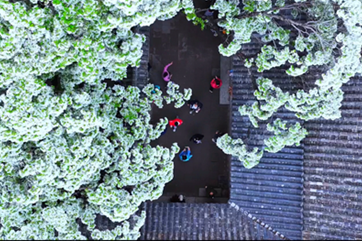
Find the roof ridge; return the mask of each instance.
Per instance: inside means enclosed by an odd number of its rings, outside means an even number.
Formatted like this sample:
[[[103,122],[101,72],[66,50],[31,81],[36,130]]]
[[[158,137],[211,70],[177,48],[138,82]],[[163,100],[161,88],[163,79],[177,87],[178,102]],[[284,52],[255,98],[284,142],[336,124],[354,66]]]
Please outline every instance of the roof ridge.
[[[281,239],[286,240],[291,240],[283,234],[273,228],[272,227],[256,217],[233,202],[230,202],[229,200],[229,205],[236,210],[241,212],[255,223],[256,223],[269,231],[271,231],[273,234]]]

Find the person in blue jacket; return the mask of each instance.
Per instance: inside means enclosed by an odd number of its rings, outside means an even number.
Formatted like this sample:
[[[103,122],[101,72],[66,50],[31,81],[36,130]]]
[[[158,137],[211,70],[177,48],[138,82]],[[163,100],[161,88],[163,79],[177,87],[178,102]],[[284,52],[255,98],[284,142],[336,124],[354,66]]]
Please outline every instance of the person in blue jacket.
[[[185,146],[185,147],[181,153],[179,155],[180,160],[184,162],[186,162],[190,160],[192,156],[191,153],[190,147],[189,146]]]
[[[152,94],[156,93],[155,89],[161,90],[161,87],[158,85],[154,85],[154,90],[151,91]]]

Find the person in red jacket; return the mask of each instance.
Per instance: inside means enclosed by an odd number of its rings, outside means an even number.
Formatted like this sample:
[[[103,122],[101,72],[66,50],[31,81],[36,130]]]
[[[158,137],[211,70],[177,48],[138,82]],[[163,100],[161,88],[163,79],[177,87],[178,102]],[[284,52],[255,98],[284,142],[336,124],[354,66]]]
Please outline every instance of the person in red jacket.
[[[175,132],[178,126],[182,124],[183,122],[181,119],[177,118],[173,120],[170,120],[169,122],[171,130],[172,128],[174,133]]]
[[[222,85],[222,81],[223,80],[219,79],[216,75],[214,79],[213,78],[210,84],[210,88],[209,90],[212,94],[214,89],[219,89]]]

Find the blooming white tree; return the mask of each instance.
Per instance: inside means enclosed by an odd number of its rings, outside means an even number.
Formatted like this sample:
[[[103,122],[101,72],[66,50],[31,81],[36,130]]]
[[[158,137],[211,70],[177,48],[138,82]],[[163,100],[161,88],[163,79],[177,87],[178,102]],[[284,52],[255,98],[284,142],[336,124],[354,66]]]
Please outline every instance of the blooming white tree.
[[[19,111],[24,105],[22,101],[17,101],[15,96],[3,94],[2,120],[8,118],[8,122],[4,121],[2,127],[5,133],[11,132],[8,136],[2,134],[1,151],[0,187],[1,197],[1,235],[6,239],[51,239],[56,238],[82,238],[75,219],[80,218],[90,231],[95,230],[94,219],[96,214],[101,214],[118,223],[128,219],[136,212],[143,201],[157,199],[162,193],[164,185],[173,178],[173,159],[179,149],[175,142],[170,149],[159,146],[152,147],[149,142],[158,138],[167,125],[167,118],[162,119],[155,126],[149,123],[152,100],[137,88],[131,86],[127,88],[117,85],[111,89],[106,88],[106,84],[91,85],[86,83],[81,87],[70,88],[72,81],[62,76],[64,92],[60,98],[53,95],[50,87],[40,84],[26,85],[21,95],[32,95],[23,112]],[[119,230],[107,238],[127,237]],[[12,107],[18,111],[10,113],[5,110]],[[33,118],[38,118],[39,125],[33,125]],[[143,91],[146,92],[151,85],[147,85]],[[97,232],[98,237],[106,237]],[[11,123],[18,124],[11,128]],[[54,229],[59,233],[56,237]],[[40,125],[43,121],[48,124]],[[40,98],[44,99],[41,103]]]
[[[265,151],[275,153],[279,151],[286,146],[290,146],[294,145],[299,146],[302,139],[303,140],[308,133],[307,133],[306,129],[302,128],[299,122],[292,124],[288,129],[287,125],[287,121],[283,121],[277,118],[272,124],[267,124],[267,130],[274,133],[274,136],[269,138],[264,141],[266,146]]]
[[[236,139],[232,139],[228,134],[225,134],[221,137],[217,138],[216,145],[221,149],[227,154],[228,154],[232,155],[236,157],[241,161],[242,161],[244,166],[249,169],[257,165],[259,162],[263,154],[263,151],[259,151],[258,148],[253,148],[253,150],[248,152],[248,148],[240,138]]]
[[[179,148],[175,142],[170,148],[149,145],[151,141],[157,139],[167,126],[168,120],[162,117],[157,124],[150,124],[150,112],[152,103],[161,108],[165,99],[167,104],[174,102],[177,109],[191,96],[191,90],[187,89],[181,94],[178,84],[170,83],[166,94],[149,84],[141,90],[136,87],[116,85],[111,89],[103,80],[120,80],[126,77],[127,66],[137,67],[140,63],[141,49],[145,37],[132,31],[132,27],[149,25],[157,19],[172,18],[181,8],[181,2],[176,0],[35,0],[12,1],[0,0],[0,239],[70,239],[74,240],[87,238],[80,231],[80,225],[90,231],[92,239],[137,239],[146,214],[137,212],[143,201],[157,199],[162,193],[164,185],[173,178],[173,159]],[[95,222],[97,215],[105,216],[118,225],[112,230],[102,231],[97,228]]]
[[[20,0],[16,1],[0,0],[0,239],[86,239],[80,231],[80,225],[89,230],[93,239],[137,239],[146,214],[136,212],[143,201],[156,199],[161,195],[164,185],[172,179],[173,158],[178,149],[176,142],[169,148],[149,145],[151,141],[158,138],[167,125],[167,118],[160,119],[155,125],[150,124],[149,112],[153,103],[159,107],[174,102],[177,109],[191,96],[191,90],[179,91],[179,86],[170,82],[165,94],[149,84],[141,90],[135,87],[107,87],[103,80],[120,80],[126,77],[127,66],[136,67],[140,65],[141,47],[146,37],[133,31],[133,27],[150,25],[157,19],[163,20],[174,17],[182,8],[188,20],[205,28],[205,21],[198,16],[191,0]],[[219,11],[218,25],[227,31],[231,41],[219,46],[220,53],[228,56],[241,53],[243,44],[250,42],[252,37],[259,37],[265,44],[258,55],[244,59],[247,67],[255,66],[261,71],[288,65],[286,73],[292,76],[298,76],[310,70],[311,66],[318,66],[326,70],[315,83],[317,87],[310,89],[303,89],[295,93],[285,93],[270,80],[265,78],[258,79],[258,88],[255,92],[258,102],[252,106],[241,107],[239,111],[250,118],[256,127],[259,120],[267,120],[279,108],[283,107],[295,112],[297,117],[306,120],[322,117],[332,119],[340,117],[339,108],[344,95],[340,87],[356,74],[362,72],[361,63],[362,5],[361,0],[333,0],[295,1],[285,4],[283,0],[243,0],[216,0],[212,8]],[[300,125],[278,121],[267,128],[275,135],[265,141],[265,151],[275,152],[287,145],[299,144],[307,132]],[[238,156],[248,168],[256,165],[263,154],[263,150],[248,151],[242,140],[233,140],[226,135],[218,139],[217,145],[227,153]],[[96,215],[104,215],[117,224],[113,230],[102,231],[95,226]],[[306,16],[306,21],[299,22],[292,16]]]
[[[307,73],[313,67],[318,67],[320,76],[316,78],[314,87],[301,89],[294,93],[284,93],[280,88],[273,85],[273,80],[262,78],[257,79],[257,89],[254,94],[258,101],[251,105],[244,105],[239,108],[240,113],[249,117],[254,126],[258,128],[258,120],[268,120],[278,109],[283,107],[295,113],[296,117],[306,121],[317,118],[334,119],[341,117],[340,109],[344,94],[340,87],[354,76],[362,73],[361,55],[362,43],[362,0],[276,0],[216,0],[210,8],[218,11],[218,19],[213,23],[224,30],[228,35],[226,41],[219,46],[220,53],[226,56],[236,55],[243,59],[247,68],[256,67],[259,73],[274,68],[282,67],[287,74],[293,77],[300,76]],[[294,139],[294,133],[283,135],[282,139],[274,136],[273,147],[264,145],[265,151],[280,150],[283,146],[297,144],[300,140]],[[263,44],[259,52],[254,56],[247,56],[243,51],[243,45],[257,40]],[[280,141],[279,147],[274,146],[276,141]],[[232,155],[238,155],[235,147],[235,150]],[[227,150],[223,148],[226,153],[230,153],[230,149]],[[291,130],[300,129],[294,126]],[[272,144],[269,139],[266,143]]]

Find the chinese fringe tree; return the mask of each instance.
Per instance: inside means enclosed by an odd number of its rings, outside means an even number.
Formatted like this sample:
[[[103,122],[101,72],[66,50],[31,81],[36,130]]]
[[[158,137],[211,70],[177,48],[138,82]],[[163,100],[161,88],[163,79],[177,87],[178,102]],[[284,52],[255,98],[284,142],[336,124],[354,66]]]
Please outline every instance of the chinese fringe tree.
[[[179,149],[176,143],[169,148],[159,146],[151,147],[150,142],[158,138],[169,122],[164,118],[154,125],[150,124],[150,112],[152,103],[161,108],[165,100],[167,104],[174,102],[177,109],[191,96],[191,89],[180,94],[178,85],[169,83],[166,95],[150,84],[141,90],[137,87],[116,85],[110,87],[107,83],[125,78],[127,66],[138,67],[142,53],[141,47],[145,37],[130,30],[136,26],[148,26],[158,19],[172,18],[181,8],[180,1],[158,0],[40,0],[7,1],[0,0],[0,239],[14,240],[49,239],[86,239],[79,230],[80,222],[90,231],[92,239],[137,239],[145,218],[145,213],[138,213],[139,206],[143,201],[156,199],[162,194],[164,185],[173,178],[173,159]],[[95,219],[97,215],[102,215],[117,223],[116,229],[103,231],[96,228]]]
[[[182,9],[188,20],[205,27],[205,20],[200,17],[191,0],[0,0],[0,230],[0,239],[86,239],[80,232],[80,223],[89,230],[93,239],[137,239],[146,214],[136,212],[143,201],[156,199],[161,195],[164,185],[172,179],[173,158],[178,149],[176,142],[169,148],[150,146],[150,141],[158,138],[167,124],[167,119],[163,118],[155,125],[151,125],[149,112],[152,103],[161,108],[164,100],[167,104],[174,102],[177,109],[191,96],[191,90],[180,93],[177,85],[170,83],[165,94],[148,84],[142,91],[136,87],[108,86],[105,82],[121,80],[126,77],[127,66],[136,67],[140,65],[144,36],[134,31],[136,26],[150,26],[156,19],[165,20],[171,18]],[[243,44],[251,42],[251,38],[258,38],[265,43],[258,55],[244,58],[246,67],[257,67],[259,72],[281,66],[288,66],[287,75],[296,76],[304,75],[313,65],[327,70],[315,81],[316,87],[309,90],[300,90],[296,93],[285,93],[269,79],[259,77],[255,94],[258,101],[256,105],[240,107],[241,114],[249,116],[254,126],[258,127],[258,120],[268,120],[276,110],[283,107],[296,113],[296,117],[306,120],[320,118],[334,119],[339,117],[343,93],[340,88],[353,76],[361,72],[362,0],[322,0],[318,1],[248,0],[216,0],[212,8],[218,10],[217,24],[228,32],[230,42],[220,45],[219,49],[222,54],[228,56],[235,54],[242,56]],[[238,156],[247,168],[255,167],[264,151],[277,152],[286,145],[299,144],[307,132],[297,123],[290,123],[276,119],[267,129],[275,135],[265,141],[265,149],[249,151],[243,140],[233,140],[227,134],[217,140],[217,145],[227,153]],[[96,215],[104,215],[117,224],[116,229],[103,231],[94,226]],[[305,15],[307,20],[301,22],[293,17]]]
[[[362,73],[361,55],[362,41],[362,0],[241,0],[215,0],[210,8],[218,11],[218,20],[205,19],[206,23],[211,21],[229,34],[227,40],[219,46],[219,52],[226,56],[236,55],[243,60],[247,68],[255,67],[260,72],[280,67],[287,68],[286,73],[293,77],[302,76],[312,69],[318,69],[320,76],[315,79],[315,88],[301,89],[294,93],[283,92],[279,87],[273,85],[273,80],[261,77],[256,80],[257,88],[254,94],[258,101],[251,105],[240,106],[239,111],[241,115],[248,116],[254,127],[258,127],[258,120],[265,121],[272,117],[273,113],[283,107],[294,113],[296,117],[306,121],[319,118],[334,119],[341,117],[340,109],[343,98],[342,85],[349,81],[351,77]],[[267,130],[275,134],[265,141],[264,151],[276,152],[287,146],[298,144],[306,136],[307,132],[299,123],[287,123],[278,121],[273,123],[274,127],[268,126]],[[259,161],[262,155],[254,155],[256,151],[248,152],[244,144],[239,151],[242,140],[234,142],[228,138],[224,138],[217,141],[218,146],[228,154],[238,156],[247,168],[255,166]],[[243,52],[243,46],[252,41],[256,41],[264,43],[259,52],[256,56],[246,56]],[[250,156],[256,157],[251,160]]]

